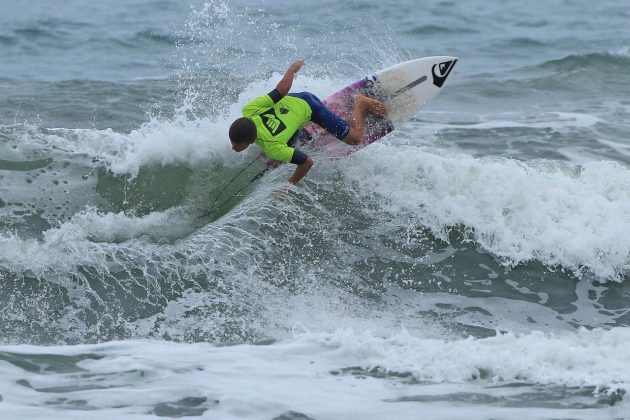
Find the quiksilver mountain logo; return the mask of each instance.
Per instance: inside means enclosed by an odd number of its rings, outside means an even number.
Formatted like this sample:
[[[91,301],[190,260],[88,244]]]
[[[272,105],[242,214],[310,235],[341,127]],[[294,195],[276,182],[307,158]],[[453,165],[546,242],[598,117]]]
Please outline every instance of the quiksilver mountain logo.
[[[433,84],[440,88],[441,88],[457,61],[456,58],[455,60],[447,61],[437,64],[435,64],[432,68]]]
[[[268,110],[264,114],[259,114],[265,126],[274,137],[279,134],[285,130],[286,126],[277,116],[273,108]]]

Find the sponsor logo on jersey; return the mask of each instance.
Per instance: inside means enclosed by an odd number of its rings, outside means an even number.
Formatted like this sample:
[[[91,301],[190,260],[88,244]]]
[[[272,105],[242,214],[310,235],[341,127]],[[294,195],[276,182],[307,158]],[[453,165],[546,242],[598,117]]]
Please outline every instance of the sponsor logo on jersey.
[[[286,129],[286,125],[280,120],[276,114],[274,109],[272,108],[259,115],[261,118],[264,125],[269,131],[273,136],[275,136],[281,133]]]

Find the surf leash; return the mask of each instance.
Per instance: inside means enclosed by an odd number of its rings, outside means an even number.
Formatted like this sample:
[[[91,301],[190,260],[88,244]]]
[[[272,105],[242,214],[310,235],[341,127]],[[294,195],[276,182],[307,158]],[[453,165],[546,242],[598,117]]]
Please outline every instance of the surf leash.
[[[193,222],[200,219],[210,216],[214,210],[220,208],[226,204],[239,194],[250,185],[255,181],[260,178],[269,170],[273,168],[273,166],[266,168],[260,172],[246,184],[233,194],[226,200],[217,205],[218,200],[221,196],[234,181],[246,170],[259,159],[263,156],[263,152],[251,161],[228,182],[215,198],[213,203],[208,212],[193,219]]]

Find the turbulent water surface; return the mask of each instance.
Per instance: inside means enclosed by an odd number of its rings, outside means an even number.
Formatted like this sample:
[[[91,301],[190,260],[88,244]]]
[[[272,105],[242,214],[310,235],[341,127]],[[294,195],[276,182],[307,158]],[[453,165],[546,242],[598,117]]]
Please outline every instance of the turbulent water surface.
[[[440,1],[260,2],[109,0],[98,2],[36,0],[3,4],[0,29],[0,418],[123,418],[182,417],[287,419],[386,418],[630,418],[630,8],[621,0],[563,2]],[[443,93],[417,116],[384,139],[342,160],[315,155],[316,165],[298,187],[286,188],[292,168],[285,165],[248,185],[260,167],[249,164],[259,152],[232,153],[225,133],[245,102],[273,88],[291,61],[307,60],[293,87],[324,97],[352,81],[400,61],[430,55],[453,55],[460,59]],[[243,170],[215,204],[215,197]]]

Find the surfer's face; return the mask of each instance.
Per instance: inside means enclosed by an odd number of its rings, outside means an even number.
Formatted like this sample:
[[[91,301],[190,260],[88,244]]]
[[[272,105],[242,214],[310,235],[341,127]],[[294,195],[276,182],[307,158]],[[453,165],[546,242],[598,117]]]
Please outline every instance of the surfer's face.
[[[232,143],[232,150],[239,152],[243,151],[247,149],[249,145],[248,143]]]

